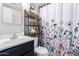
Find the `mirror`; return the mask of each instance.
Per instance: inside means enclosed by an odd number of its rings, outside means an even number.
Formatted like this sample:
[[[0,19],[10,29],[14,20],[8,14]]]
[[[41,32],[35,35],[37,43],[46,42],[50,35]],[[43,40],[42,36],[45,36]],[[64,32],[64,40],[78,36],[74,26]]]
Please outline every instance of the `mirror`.
[[[23,21],[24,23],[23,16],[23,7],[21,3],[0,3],[0,35],[10,34],[15,33],[19,33],[24,31],[24,24]]]
[[[8,6],[3,4],[3,23],[8,24],[21,24],[21,22],[22,16],[21,18],[22,14],[21,16],[21,11],[18,10]]]

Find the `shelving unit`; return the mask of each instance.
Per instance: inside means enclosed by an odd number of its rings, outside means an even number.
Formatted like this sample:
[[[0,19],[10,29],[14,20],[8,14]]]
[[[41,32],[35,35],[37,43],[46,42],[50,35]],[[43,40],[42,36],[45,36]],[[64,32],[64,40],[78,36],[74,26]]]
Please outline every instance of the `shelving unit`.
[[[33,37],[38,37],[40,33],[40,26],[38,18],[38,15],[39,17],[38,13],[35,12],[35,10],[29,9],[29,11],[28,13],[25,9],[24,16],[24,31],[25,35],[27,35]]]

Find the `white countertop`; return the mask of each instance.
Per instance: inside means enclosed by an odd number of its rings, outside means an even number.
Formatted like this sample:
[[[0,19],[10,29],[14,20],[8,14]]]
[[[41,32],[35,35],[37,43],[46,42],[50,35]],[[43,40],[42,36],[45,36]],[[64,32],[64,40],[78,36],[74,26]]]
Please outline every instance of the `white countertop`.
[[[3,40],[7,40],[2,43],[0,43],[0,51],[13,47],[27,42],[34,40],[34,38],[30,37],[25,37],[27,36],[23,37],[22,37],[12,40],[8,38],[2,39]]]

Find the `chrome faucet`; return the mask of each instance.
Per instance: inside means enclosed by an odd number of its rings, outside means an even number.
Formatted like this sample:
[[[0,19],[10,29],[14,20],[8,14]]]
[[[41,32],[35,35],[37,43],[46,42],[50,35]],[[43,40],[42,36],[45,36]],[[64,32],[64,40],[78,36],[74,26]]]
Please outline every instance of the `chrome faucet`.
[[[9,39],[14,39],[18,38],[16,34],[17,33],[13,33],[12,37]]]

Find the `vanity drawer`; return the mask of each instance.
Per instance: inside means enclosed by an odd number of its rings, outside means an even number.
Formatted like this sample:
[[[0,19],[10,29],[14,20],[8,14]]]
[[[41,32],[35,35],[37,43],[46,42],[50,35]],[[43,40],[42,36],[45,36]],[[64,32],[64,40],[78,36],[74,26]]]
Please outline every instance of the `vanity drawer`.
[[[33,50],[32,50],[27,53],[22,56],[34,56]]]
[[[24,53],[30,51],[28,52],[32,51],[33,54],[34,52],[34,41],[30,41],[30,42],[25,43],[11,48],[5,50],[0,52],[3,56],[20,56],[24,54]]]

